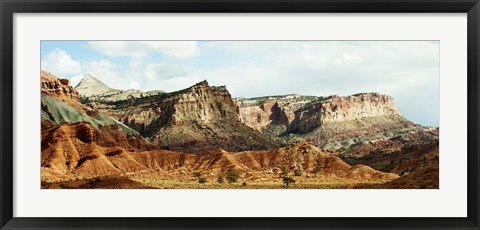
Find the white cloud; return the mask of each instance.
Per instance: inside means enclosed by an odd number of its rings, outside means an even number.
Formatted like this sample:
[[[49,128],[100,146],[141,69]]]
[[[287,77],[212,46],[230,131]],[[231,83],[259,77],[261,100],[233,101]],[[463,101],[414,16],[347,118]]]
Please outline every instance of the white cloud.
[[[88,43],[89,47],[98,52],[104,55],[114,57],[129,56],[127,57],[139,58],[143,57],[151,53],[158,53],[166,55],[172,57],[182,59],[190,58],[195,56],[199,54],[199,49],[196,41],[92,41]]]
[[[152,81],[157,81],[163,79],[168,79],[187,76],[189,74],[190,70],[185,67],[186,66],[174,64],[158,63],[150,63],[145,66],[145,70],[144,74],[145,80]]]
[[[107,60],[102,59],[100,60],[83,63],[84,69],[86,71],[84,74],[88,73],[95,77],[110,87],[113,88],[126,90],[127,89],[139,89],[141,85],[140,84],[140,75],[131,75],[130,72],[126,72],[129,70],[128,66],[117,65]]]
[[[361,63],[363,60],[364,59],[357,55],[352,55],[348,53],[343,53],[341,56],[336,58],[335,60],[337,64],[343,64],[347,65],[350,64],[354,64]]]
[[[362,92],[377,92],[393,96],[397,105],[405,116],[415,122],[428,125],[438,125],[439,119],[439,42],[417,41],[326,41],[314,42],[304,41],[282,42],[266,41],[254,42],[209,42],[204,46],[234,52],[245,60],[252,60],[249,62],[210,70],[203,73],[214,82],[235,86],[234,90],[229,89],[234,96],[250,97],[268,95],[294,93],[323,96],[335,94],[344,95],[349,95]]]
[[[41,62],[41,68],[50,72],[54,73],[58,75],[73,74],[77,74],[81,72],[81,65],[79,61],[73,60],[71,56],[64,51],[59,49],[54,49],[49,53],[45,56],[43,58]]]

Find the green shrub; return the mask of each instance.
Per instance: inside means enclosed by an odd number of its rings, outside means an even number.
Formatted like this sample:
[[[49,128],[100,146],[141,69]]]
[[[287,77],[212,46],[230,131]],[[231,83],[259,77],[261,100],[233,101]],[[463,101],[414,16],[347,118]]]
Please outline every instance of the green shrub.
[[[224,183],[224,178],[222,175],[218,176],[217,181],[217,182],[221,184]]]
[[[243,187],[247,186],[247,184],[248,183],[244,182],[242,184]]]
[[[203,184],[207,182],[207,179],[202,177],[200,177],[198,182],[201,184]]]
[[[230,171],[227,176],[227,179],[229,183],[236,183],[239,177],[240,177],[239,174],[236,173],[232,171]]]

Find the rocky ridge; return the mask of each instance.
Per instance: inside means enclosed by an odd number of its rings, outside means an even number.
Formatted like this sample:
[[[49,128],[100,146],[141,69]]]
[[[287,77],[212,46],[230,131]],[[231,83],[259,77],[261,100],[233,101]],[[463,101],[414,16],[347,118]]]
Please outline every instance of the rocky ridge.
[[[179,91],[140,98],[132,98],[126,101],[86,101],[87,105],[113,117],[139,132],[143,136],[161,148],[182,152],[199,153],[218,148],[222,148],[231,151],[255,150],[264,149],[272,149],[280,146],[279,144],[255,130],[247,126],[240,121],[238,107],[231,97],[225,86],[210,86],[207,81],[202,81],[188,88]]]
[[[322,99],[300,110],[295,111],[295,118],[292,122],[289,128],[289,131],[303,133],[308,132],[326,123],[359,120],[364,118],[373,117],[400,116],[400,112],[394,105],[392,97],[375,93],[364,93],[355,95],[342,97],[338,96],[333,96]]]
[[[236,152],[230,152],[220,149],[212,150],[202,154],[188,154],[162,150],[154,150],[142,151],[138,149],[126,149],[121,146],[109,146],[99,143],[103,140],[98,137],[97,131],[88,124],[68,124],[52,130],[42,133],[42,176],[45,181],[60,181],[71,180],[75,178],[89,178],[112,175],[126,176],[145,173],[149,175],[153,175],[157,178],[181,180],[189,180],[193,172],[201,172],[209,179],[213,179],[228,172],[237,172],[243,179],[254,181],[266,176],[277,178],[283,166],[291,171],[298,170],[305,172],[311,172],[315,166],[319,165],[322,169],[318,173],[324,177],[334,178],[346,180],[363,181],[388,181],[399,177],[397,175],[374,170],[367,166],[358,165],[353,167],[344,162],[330,151],[324,151],[306,143],[301,143],[274,150],[267,150]]]
[[[403,117],[395,106],[392,97],[376,93],[362,93],[350,96],[336,96],[322,97],[291,95],[246,99],[242,98],[237,100],[239,106],[240,116],[246,124],[283,143],[293,143],[303,140],[322,148],[336,150],[347,150],[353,147],[391,138],[413,132],[420,132],[422,137],[430,136],[433,141],[439,136],[428,132],[429,128],[414,124]]]
[[[41,70],[43,71],[40,72],[41,78],[41,92],[46,93],[54,97],[66,100],[70,99],[74,101],[78,101],[80,97],[80,96],[76,90],[71,86],[68,84],[70,83],[68,79],[62,79],[58,78],[49,72]]]

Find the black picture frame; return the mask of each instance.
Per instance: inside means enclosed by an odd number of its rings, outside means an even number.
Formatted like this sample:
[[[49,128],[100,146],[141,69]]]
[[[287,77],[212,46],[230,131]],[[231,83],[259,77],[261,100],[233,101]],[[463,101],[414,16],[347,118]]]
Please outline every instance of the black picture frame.
[[[1,76],[0,149],[0,208],[0,229],[158,229],[318,229],[475,229],[479,229],[479,156],[479,105],[480,101],[479,80],[479,47],[480,5],[478,0],[308,0],[167,0],[82,0],[0,0],[1,18],[1,34],[0,51],[2,56],[0,64]],[[181,13],[289,13],[350,13],[403,13],[426,12],[430,13],[461,12],[468,13],[468,148],[468,217],[464,218],[29,218],[13,217],[13,142],[13,122],[14,118],[13,109],[13,13],[80,13],[78,12],[99,13],[151,13],[156,12]]]

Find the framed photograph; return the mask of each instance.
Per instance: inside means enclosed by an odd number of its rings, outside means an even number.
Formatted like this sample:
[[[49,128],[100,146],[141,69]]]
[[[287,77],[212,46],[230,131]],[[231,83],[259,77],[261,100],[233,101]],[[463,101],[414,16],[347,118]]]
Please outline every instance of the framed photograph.
[[[300,229],[355,229],[359,228],[412,229],[424,228],[479,229],[478,111],[479,97],[479,0],[455,1],[305,1],[146,1],[7,1],[1,0],[2,97],[1,140],[1,229],[110,229],[114,228],[143,229]]]

